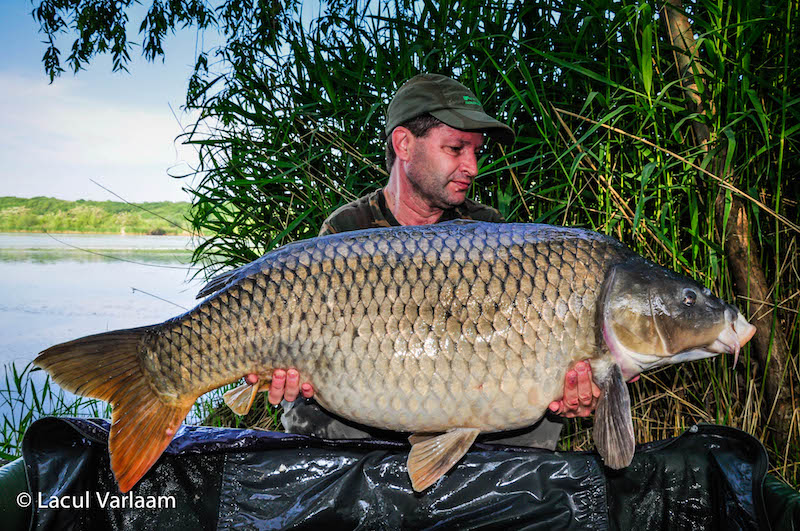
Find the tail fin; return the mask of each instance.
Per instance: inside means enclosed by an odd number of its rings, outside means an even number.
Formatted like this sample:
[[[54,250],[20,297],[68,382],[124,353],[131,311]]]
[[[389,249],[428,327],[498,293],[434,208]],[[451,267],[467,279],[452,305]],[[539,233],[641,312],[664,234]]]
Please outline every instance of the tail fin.
[[[59,386],[78,395],[100,399],[110,403],[113,408],[109,447],[111,466],[122,493],[128,492],[152,466],[166,448],[189,411],[194,401],[177,405],[165,404],[152,389],[142,370],[139,354],[147,327],[115,331],[89,336],[54,346],[40,353],[34,363],[48,372]]]

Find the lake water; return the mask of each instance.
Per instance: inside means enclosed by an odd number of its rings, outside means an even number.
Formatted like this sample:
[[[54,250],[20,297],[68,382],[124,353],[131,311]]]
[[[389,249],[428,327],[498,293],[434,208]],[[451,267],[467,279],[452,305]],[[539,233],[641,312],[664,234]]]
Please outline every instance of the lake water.
[[[193,270],[190,265],[191,241],[188,237],[166,236],[80,235],[0,233],[0,331],[3,339],[0,343],[0,364],[15,363],[20,368],[30,361],[42,350],[54,344],[97,332],[156,323],[189,309],[196,303],[195,295],[204,282],[199,278],[192,281]]]
[[[44,371],[26,373],[20,378],[13,377],[15,372],[21,372],[44,348],[86,335],[116,329],[153,324],[182,313],[197,303],[195,296],[204,283],[201,276],[194,278],[196,270],[190,264],[192,241],[189,237],[160,236],[0,233],[0,363],[3,367],[0,384],[0,431],[3,435],[0,445],[0,453],[17,454],[23,428],[41,414],[31,410],[35,394],[42,396],[45,385]],[[73,404],[77,396],[56,389],[54,393],[42,401],[44,413],[62,411],[62,404]],[[104,405],[81,402],[69,413],[87,416],[105,415]]]

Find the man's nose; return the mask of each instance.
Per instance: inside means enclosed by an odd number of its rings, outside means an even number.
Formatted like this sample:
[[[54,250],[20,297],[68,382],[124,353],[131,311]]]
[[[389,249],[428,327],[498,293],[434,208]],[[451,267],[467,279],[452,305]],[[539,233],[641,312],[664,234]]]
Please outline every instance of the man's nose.
[[[473,177],[477,175],[478,167],[477,161],[477,157],[475,153],[469,150],[465,150],[462,161],[462,165],[464,172]]]

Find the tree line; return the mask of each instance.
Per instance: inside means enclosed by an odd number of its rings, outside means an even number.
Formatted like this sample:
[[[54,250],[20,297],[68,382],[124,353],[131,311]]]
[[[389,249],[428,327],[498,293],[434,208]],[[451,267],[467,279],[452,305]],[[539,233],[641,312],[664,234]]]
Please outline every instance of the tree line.
[[[0,197],[0,231],[113,233],[162,235],[167,234],[188,234],[188,216],[191,204],[187,202],[150,202],[130,204],[121,202],[105,201],[89,201],[85,200],[69,201],[46,197],[23,198],[11,197]]]

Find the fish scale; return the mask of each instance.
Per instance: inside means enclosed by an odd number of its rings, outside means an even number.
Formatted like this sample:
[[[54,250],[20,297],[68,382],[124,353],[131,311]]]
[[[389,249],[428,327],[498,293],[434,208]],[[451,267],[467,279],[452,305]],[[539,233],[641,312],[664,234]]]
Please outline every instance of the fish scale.
[[[658,351],[659,321],[670,330],[682,330],[659,315],[636,317],[654,305],[638,305],[624,287],[654,283],[664,292],[658,305],[675,298],[674,283],[702,293],[702,287],[641,259],[616,240],[591,231],[543,225],[452,222],[427,226],[376,229],[326,236],[286,245],[243,267],[213,279],[200,295],[208,297],[191,311],[155,326],[97,334],[49,348],[35,360],[66,389],[109,401],[114,408],[109,445],[112,467],[123,491],[131,488],[161,454],[197,397],[254,372],[267,381],[275,368],[297,367],[301,379],[313,382],[316,400],[326,409],[357,422],[391,430],[419,433],[448,432],[439,437],[414,443],[408,462],[414,488],[420,491],[441,475],[465,453],[478,433],[530,426],[544,414],[550,402],[561,397],[565,374],[576,361],[590,359],[593,373],[605,390],[598,407],[600,430],[598,449],[613,467],[627,466],[633,454],[634,439],[624,380],[679,353],[636,352],[637,347]],[[701,346],[724,340],[712,353],[699,348],[703,358],[725,349],[737,351],[752,336],[752,328],[734,308],[708,299],[714,315]],[[260,384],[231,391],[231,403],[249,408]],[[630,330],[652,332],[649,337],[636,337]],[[687,343],[662,336],[661,343]],[[652,297],[646,290],[635,297]]]
[[[560,395],[565,363],[557,363],[557,370],[546,367],[553,358],[576,360],[597,356],[592,333],[580,332],[581,326],[594,328],[596,294],[610,261],[623,259],[629,252],[617,242],[584,231],[547,228],[534,225],[465,225],[456,230],[439,226],[404,228],[387,245],[380,230],[319,239],[286,247],[247,267],[229,279],[229,286],[191,311],[157,327],[145,341],[143,359],[152,386],[160,395],[179,397],[213,389],[240,377],[243,372],[269,373],[273,367],[297,367],[303,378],[314,382],[317,400],[326,408],[359,422],[401,431],[438,431],[456,424],[492,431],[524,426],[538,420],[547,404]],[[527,390],[514,382],[540,382],[546,379],[532,404]],[[581,255],[583,268],[592,275],[575,275],[567,262]]]

